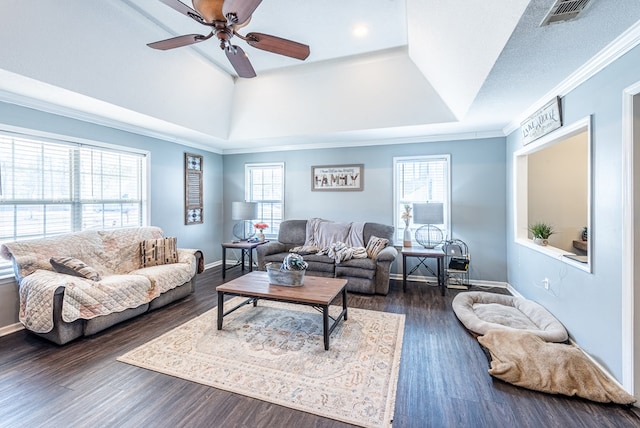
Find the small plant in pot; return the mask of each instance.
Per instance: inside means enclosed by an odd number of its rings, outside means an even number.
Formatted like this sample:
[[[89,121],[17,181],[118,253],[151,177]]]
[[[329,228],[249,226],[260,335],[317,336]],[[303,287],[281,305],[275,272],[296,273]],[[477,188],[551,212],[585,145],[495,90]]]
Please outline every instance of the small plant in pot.
[[[528,228],[532,235],[535,243],[544,246],[548,245],[548,240],[551,235],[555,233],[555,232],[552,226],[543,222],[539,222],[531,225]]]

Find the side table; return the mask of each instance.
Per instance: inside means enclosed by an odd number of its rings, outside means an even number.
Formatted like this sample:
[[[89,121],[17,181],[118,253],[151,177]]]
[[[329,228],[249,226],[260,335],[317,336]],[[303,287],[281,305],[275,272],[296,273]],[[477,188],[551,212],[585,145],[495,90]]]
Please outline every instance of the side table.
[[[438,285],[441,289],[441,294],[445,296],[445,291],[444,270],[443,266],[445,254],[442,249],[429,249],[421,247],[403,247],[401,251],[402,255],[403,279],[403,291],[406,291],[406,287],[407,277],[415,272],[420,266],[424,266],[426,269],[437,277]],[[413,267],[411,271],[407,272],[407,257],[416,257],[419,263]],[[437,275],[426,263],[427,259],[431,258],[436,259],[437,263]]]
[[[245,256],[248,256],[249,264],[249,272],[251,272],[253,267],[253,250],[260,245],[261,245],[269,241],[257,242],[253,242],[242,241],[238,242],[227,242],[221,244],[222,248],[222,278],[224,279],[226,275],[226,271],[240,265],[242,266],[242,271],[246,270],[245,269]],[[239,261],[234,265],[227,268],[226,265],[226,249],[237,249],[241,250],[241,261]]]

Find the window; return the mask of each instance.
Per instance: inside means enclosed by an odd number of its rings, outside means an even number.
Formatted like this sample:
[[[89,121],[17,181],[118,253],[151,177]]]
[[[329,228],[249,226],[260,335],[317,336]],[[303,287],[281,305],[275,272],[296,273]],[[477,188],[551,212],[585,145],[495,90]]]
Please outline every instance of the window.
[[[514,237],[516,242],[533,250],[562,261],[586,272],[591,272],[593,243],[590,239],[582,240],[583,231],[588,236],[591,231],[592,195],[591,148],[591,117],[589,116],[570,124],[566,124],[552,132],[515,151],[513,156],[514,174]],[[551,226],[555,232],[548,240],[548,246],[536,245],[529,229],[533,223],[545,223]]]
[[[126,152],[83,144],[63,142],[0,132],[0,243],[19,240],[39,238],[84,230],[146,225],[146,155],[139,153]],[[10,263],[0,258],[0,274],[9,273]]]
[[[436,155],[432,156],[394,157],[394,211],[395,239],[396,243],[402,243],[405,224],[401,217],[405,206],[415,203],[437,202],[443,204],[444,210],[444,223],[434,225],[441,229],[446,240],[451,237],[450,216],[450,155]],[[414,224],[412,215],[409,224],[413,243],[415,244],[415,231],[422,224]]]
[[[273,238],[277,237],[279,231],[279,227],[284,215],[284,163],[261,163],[257,164],[245,164],[245,199],[249,202],[258,202],[258,217],[255,221],[265,223],[270,227],[265,230],[265,235],[269,238]]]

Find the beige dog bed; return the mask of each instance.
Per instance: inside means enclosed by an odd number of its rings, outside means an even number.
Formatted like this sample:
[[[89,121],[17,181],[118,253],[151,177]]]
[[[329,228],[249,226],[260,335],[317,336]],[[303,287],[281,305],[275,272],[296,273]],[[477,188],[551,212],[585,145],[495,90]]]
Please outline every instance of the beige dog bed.
[[[609,378],[576,346],[558,343],[549,343],[532,333],[522,330],[498,330],[494,329],[483,336],[478,337],[478,342],[489,350],[491,357],[491,367],[488,373],[497,378],[515,385],[546,393],[576,396],[604,403],[611,402],[628,405],[633,403],[637,400]]]
[[[458,318],[466,328],[475,333],[482,335],[493,329],[520,330],[528,331],[549,342],[565,342],[568,338],[567,332],[563,325],[550,313],[542,306],[532,301],[522,298],[506,295],[484,292],[461,292],[453,299],[452,306],[455,313]]]

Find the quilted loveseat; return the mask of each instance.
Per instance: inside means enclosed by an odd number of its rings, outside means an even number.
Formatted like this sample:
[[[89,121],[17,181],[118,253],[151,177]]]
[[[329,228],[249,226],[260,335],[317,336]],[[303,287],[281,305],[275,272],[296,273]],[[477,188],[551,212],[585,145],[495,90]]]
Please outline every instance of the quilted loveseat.
[[[396,259],[397,251],[393,246],[393,226],[370,222],[360,223],[337,223],[319,219],[308,220],[286,220],[281,223],[277,241],[271,241],[256,248],[259,270],[265,270],[268,263],[279,265],[292,249],[301,250],[296,252],[302,255],[308,266],[306,275],[344,278],[348,280],[347,287],[348,291],[369,294],[388,295],[391,264]],[[338,260],[323,252],[309,251],[310,243],[326,248],[327,243],[360,241],[362,246],[371,246],[372,239],[388,241],[373,259],[369,256]],[[323,226],[330,231],[322,235]],[[321,237],[313,240],[314,232]]]
[[[113,325],[186,296],[194,290],[196,273],[203,272],[204,264],[201,252],[197,250],[176,248],[176,238],[163,238],[163,231],[157,227],[138,227],[109,230],[86,231],[39,239],[7,243],[0,247],[0,255],[6,259],[12,260],[16,279],[19,286],[20,303],[19,318],[25,328],[57,344],[63,344],[84,335],[92,335]]]

